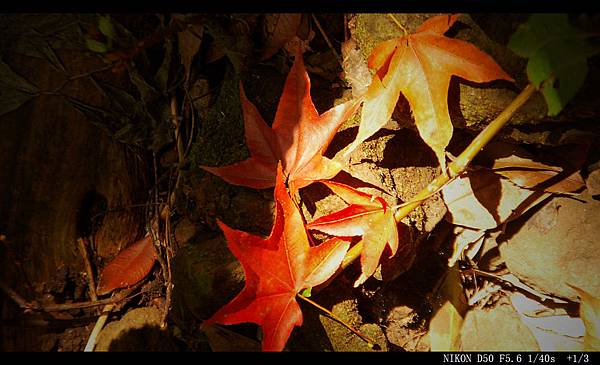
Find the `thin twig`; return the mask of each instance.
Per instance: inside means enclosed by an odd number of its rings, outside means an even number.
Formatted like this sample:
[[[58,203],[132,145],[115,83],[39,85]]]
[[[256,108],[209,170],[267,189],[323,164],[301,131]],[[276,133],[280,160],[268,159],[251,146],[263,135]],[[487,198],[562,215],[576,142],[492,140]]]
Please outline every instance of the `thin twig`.
[[[103,313],[98,319],[92,331],[84,349],[84,352],[92,352],[95,347],[98,335],[104,326],[109,315],[116,305],[114,304],[107,304],[103,309]]]
[[[549,296],[539,292],[525,284],[512,274],[497,275],[492,273],[487,272],[473,268],[470,268],[465,271],[482,276],[498,280],[503,282],[508,283],[514,287],[520,289],[529,293],[537,297],[543,301],[547,300],[552,301],[556,303],[564,304],[568,303],[568,302],[558,298]]]
[[[312,18],[324,39],[333,53],[334,53],[336,60],[343,69],[342,60],[341,58],[333,46],[322,27],[320,23],[314,14],[311,14]]]
[[[28,302],[21,296],[1,281],[0,282],[0,289],[2,289],[20,308],[28,310],[33,310],[37,308],[37,305],[32,304]]]
[[[530,97],[536,90],[533,85],[528,84],[514,100],[487,126],[455,160],[448,165],[448,171],[441,174],[431,182],[407,203],[403,204],[394,214],[395,222],[399,222],[420,205],[435,192],[445,185],[451,178],[455,178],[465,171],[472,160],[499,131],[508,122],[512,116]],[[361,240],[347,252],[342,264],[342,269],[348,266],[359,257],[363,248],[363,241]]]
[[[333,319],[345,327],[366,342],[369,348],[374,348],[379,347],[375,342],[364,335],[362,333],[343,321],[343,320],[327,309],[310,299],[300,294],[296,295],[302,299],[324,312]]]
[[[77,240],[78,248],[83,259],[87,277],[88,284],[88,288],[91,300],[94,302],[98,300],[96,293],[96,286],[89,256],[87,249],[87,245],[86,244],[87,240],[83,238],[78,238]]]
[[[96,307],[131,299],[136,296],[127,297],[131,292],[139,287],[144,282],[141,282],[130,288],[121,291],[112,297],[113,298],[102,299],[95,302],[90,301],[73,303],[50,305],[43,306],[34,302],[29,302],[13,290],[0,281],[0,287],[21,309],[48,312],[55,312],[76,309],[80,309]]]

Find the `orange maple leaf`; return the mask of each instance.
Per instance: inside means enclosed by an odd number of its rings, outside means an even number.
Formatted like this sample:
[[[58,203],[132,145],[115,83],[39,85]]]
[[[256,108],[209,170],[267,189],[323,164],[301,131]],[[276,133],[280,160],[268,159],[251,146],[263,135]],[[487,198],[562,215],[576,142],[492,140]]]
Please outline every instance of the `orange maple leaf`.
[[[282,350],[294,326],[301,326],[303,318],[301,310],[295,298],[300,290],[321,284],[333,275],[341,263],[349,247],[348,242],[338,238],[333,238],[315,247],[310,247],[307,234],[299,210],[290,198],[285,188],[282,169],[279,164],[275,187],[276,215],[275,220],[270,236],[266,239],[230,228],[221,222],[217,222],[227,238],[229,249],[242,264],[245,275],[245,285],[242,291],[230,302],[219,310],[203,324],[219,323],[224,324],[235,324],[245,322],[252,322],[261,326],[263,330],[262,350],[267,351],[278,351]]]
[[[246,142],[250,153],[249,159],[223,167],[201,167],[231,183],[261,189],[275,186],[276,169],[278,161],[282,162],[284,175],[293,194],[299,189],[310,184],[316,180],[333,178],[344,166],[337,161],[326,158],[323,154],[340,126],[345,121],[355,112],[361,101],[360,99],[354,99],[334,107],[319,116],[310,96],[310,80],[304,66],[302,55],[298,53],[286,81],[272,127],[268,126],[255,107],[246,97],[242,87],[240,87],[241,101],[244,118]]]
[[[460,40],[448,38],[442,35],[457,21],[458,15],[444,15],[430,18],[417,28],[416,33],[383,42],[374,48],[369,58],[369,67],[376,71],[365,97],[359,130],[356,139],[346,152],[348,154],[377,131],[390,119],[400,94],[404,95],[408,101],[414,117],[417,128],[422,138],[435,152],[443,171],[445,172],[445,149],[452,137],[453,129],[448,110],[447,98],[450,81],[452,75],[480,83],[500,79],[515,81],[499,67],[492,58],[469,43]]]
[[[361,253],[361,265],[362,273],[355,283],[355,287],[361,284],[375,272],[386,245],[391,249],[391,258],[395,255],[398,248],[398,230],[393,211],[381,197],[376,197],[359,191],[347,185],[331,181],[321,181],[350,205],[341,210],[319,218],[307,225],[308,229],[318,230],[336,236],[363,236],[363,249]]]

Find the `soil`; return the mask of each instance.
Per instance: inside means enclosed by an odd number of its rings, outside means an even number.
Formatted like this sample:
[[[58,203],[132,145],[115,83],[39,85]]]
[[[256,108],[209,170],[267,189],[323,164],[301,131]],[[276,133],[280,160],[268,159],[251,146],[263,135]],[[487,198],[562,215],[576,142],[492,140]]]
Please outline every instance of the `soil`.
[[[239,292],[245,282],[242,267],[228,249],[216,219],[236,229],[267,236],[274,220],[272,189],[258,190],[232,185],[200,169],[199,165],[224,166],[247,158],[239,96],[239,81],[268,124],[272,122],[292,56],[283,46],[273,57],[260,61],[241,43],[252,42],[265,15],[247,15],[235,22],[232,17],[205,20],[212,33],[203,38],[188,87],[197,115],[195,129],[186,131],[192,149],[185,164],[178,166],[176,143],[172,141],[155,150],[124,143],[103,131],[63,101],[44,96],[32,101],[27,111],[18,110],[1,116],[0,132],[15,142],[0,146],[0,164],[11,168],[0,174],[0,194],[7,209],[0,209],[0,233],[2,350],[83,351],[102,307],[45,313],[19,308],[4,286],[41,305],[70,304],[90,300],[87,274],[75,244],[77,237],[91,238],[94,275],[150,225],[146,209],[154,194],[171,203],[172,298],[166,317],[166,294],[163,269],[158,263],[130,300],[113,309],[97,340],[97,351],[259,351],[261,330],[252,323],[201,329],[200,324]],[[448,299],[441,287],[447,274],[454,235],[441,194],[436,194],[400,222],[400,250],[391,260],[384,257],[374,276],[357,288],[352,287],[361,270],[357,261],[325,286],[314,288],[312,298],[376,343],[374,347],[325,314],[302,301],[304,324],[293,331],[285,351],[431,351],[429,323]],[[545,263],[521,266],[523,253],[533,258],[540,249],[561,264],[570,251],[565,246],[564,230],[578,229],[574,216],[587,216],[585,229],[577,230],[592,251],[598,193],[584,194],[585,205],[569,196],[548,200],[551,207],[568,207],[565,224],[551,233],[556,246],[540,248],[540,237],[511,242],[503,233],[534,231],[546,215],[535,210],[517,220],[487,232],[480,255],[469,259],[464,256],[452,270],[461,270],[462,291],[471,299],[489,283],[498,287],[468,307],[461,334],[463,350],[540,350],[538,344],[508,300],[517,289],[503,281],[481,278],[474,282],[468,268],[490,269],[506,267],[528,284],[532,292],[562,299],[562,308],[575,318],[577,297],[562,281],[558,289],[550,284],[563,274],[564,265],[552,265],[550,274],[535,278],[529,273]],[[347,169],[336,177],[337,181],[354,184],[394,205],[408,201],[441,173],[434,153],[420,138],[402,99],[390,122],[352,153]],[[460,26],[450,35],[471,42],[493,56],[517,81],[516,86],[499,83],[483,87],[453,80],[449,101],[455,132],[448,151],[456,155],[510,102],[526,81],[524,63],[506,49],[507,38],[525,16],[487,18],[465,15]],[[557,118],[545,118],[545,102],[538,96],[525,105],[498,139],[547,149],[562,143],[600,142],[598,127],[588,122],[598,116],[596,91],[599,65],[598,56],[590,61],[590,80],[581,91],[582,96]],[[352,96],[340,75],[342,70],[323,35],[314,26],[311,33],[305,29],[311,50],[304,55],[312,85],[311,94],[319,113]],[[364,60],[376,43],[401,34],[384,14],[361,14],[348,17],[349,35],[357,43]],[[344,202],[319,183],[301,190],[302,213],[308,221],[345,207]],[[14,54],[5,62],[50,90],[62,81],[45,61]],[[325,153],[330,158],[349,144],[358,133],[358,116],[344,124]],[[98,66],[98,59],[72,51],[58,54],[61,60],[72,60],[67,67],[74,75]],[[325,30],[336,46],[344,41],[344,14],[317,14],[317,19],[332,26]],[[591,187],[596,179],[598,152],[591,150],[580,166]],[[569,276],[587,288],[599,288],[596,272],[582,274],[569,265]],[[508,342],[478,343],[478,325],[493,333],[499,327]],[[396,14],[397,19],[411,31],[432,14]],[[118,72],[113,83],[134,94],[135,84]],[[91,87],[84,79],[71,86],[73,95],[81,99]],[[107,95],[92,95],[89,104],[108,107]],[[138,23],[143,17],[116,17],[125,26]],[[153,136],[152,145],[172,137],[157,138],[160,128],[143,132]],[[583,262],[588,262],[585,251],[572,253]],[[223,40],[239,39],[224,50]],[[140,29],[153,29],[154,23],[145,21]],[[179,183],[171,196],[178,173]],[[110,80],[110,73],[98,75]]]

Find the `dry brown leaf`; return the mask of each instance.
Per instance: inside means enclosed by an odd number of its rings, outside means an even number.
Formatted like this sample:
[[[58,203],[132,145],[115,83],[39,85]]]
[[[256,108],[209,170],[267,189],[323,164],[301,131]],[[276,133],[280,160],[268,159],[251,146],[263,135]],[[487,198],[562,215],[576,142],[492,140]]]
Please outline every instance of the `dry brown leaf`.
[[[262,35],[264,46],[260,59],[260,60],[264,60],[272,56],[282,48],[297,35],[299,27],[300,27],[303,15],[299,13],[276,13],[274,14],[266,14],[263,22]]]
[[[178,33],[178,46],[181,62],[185,69],[185,76],[186,84],[189,79],[191,66],[194,57],[197,53],[201,45],[203,34],[203,27],[198,24],[190,24],[187,29]]]
[[[577,293],[581,299],[580,306],[580,316],[585,326],[584,345],[583,351],[600,351],[600,298],[596,297],[584,290],[574,286],[571,286]]]
[[[484,240],[485,230],[473,229],[457,226],[454,229],[455,236],[453,242],[453,253],[448,262],[448,266],[451,267],[458,261],[464,252],[466,253],[469,258],[473,259],[483,244]]]
[[[449,209],[445,219],[454,224],[484,230],[496,228],[500,224],[510,219],[514,219],[535,205],[547,198],[551,194],[543,192],[538,192],[521,188],[496,174],[485,170],[471,171],[457,178],[445,186],[442,191],[443,200]]]
[[[466,300],[464,297],[459,271],[452,269],[448,271],[443,283],[440,288],[439,294],[444,301],[442,305],[433,316],[430,323],[429,332],[429,336],[431,347],[431,351],[459,351],[460,335],[463,321],[463,317],[467,309]]]
[[[518,313],[522,321],[530,330],[536,339],[541,351],[583,351],[583,346],[582,339],[584,332],[584,327],[581,319],[569,316],[567,312],[553,309],[545,306],[539,302],[519,292],[515,292],[510,295],[511,304]]]
[[[495,171],[494,172],[507,178],[517,185],[528,189],[541,190],[554,193],[572,193],[580,190],[585,186],[585,182],[579,172],[572,169],[568,172],[564,171],[562,167],[550,165],[542,162],[534,155],[522,147],[512,144],[500,142],[495,142],[489,144],[482,152],[478,159]]]
[[[97,295],[104,295],[109,293],[115,289],[131,286],[137,283],[149,274],[157,258],[156,252],[150,235],[149,235],[131,245],[117,255],[102,271],[97,290]]]

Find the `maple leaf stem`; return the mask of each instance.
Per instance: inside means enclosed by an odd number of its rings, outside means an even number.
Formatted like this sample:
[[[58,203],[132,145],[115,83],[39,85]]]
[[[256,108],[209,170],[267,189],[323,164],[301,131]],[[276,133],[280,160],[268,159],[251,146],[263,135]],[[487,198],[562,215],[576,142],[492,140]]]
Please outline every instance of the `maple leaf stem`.
[[[394,215],[396,222],[399,222],[431,196],[438,192],[441,188],[451,180],[465,171],[470,163],[474,158],[485,146],[488,142],[492,140],[505,124],[509,121],[512,116],[531,96],[536,90],[532,84],[528,84],[514,100],[489,124],[453,162],[448,165],[448,173],[443,173],[432,181],[409,202],[400,205],[392,208],[398,208]],[[363,248],[362,239],[348,251],[340,267],[345,268],[359,258]]]
[[[332,312],[310,299],[298,293],[297,296],[325,313],[333,319],[345,327],[366,342],[369,348],[379,348],[379,346],[373,341],[348,324],[346,323]]]

